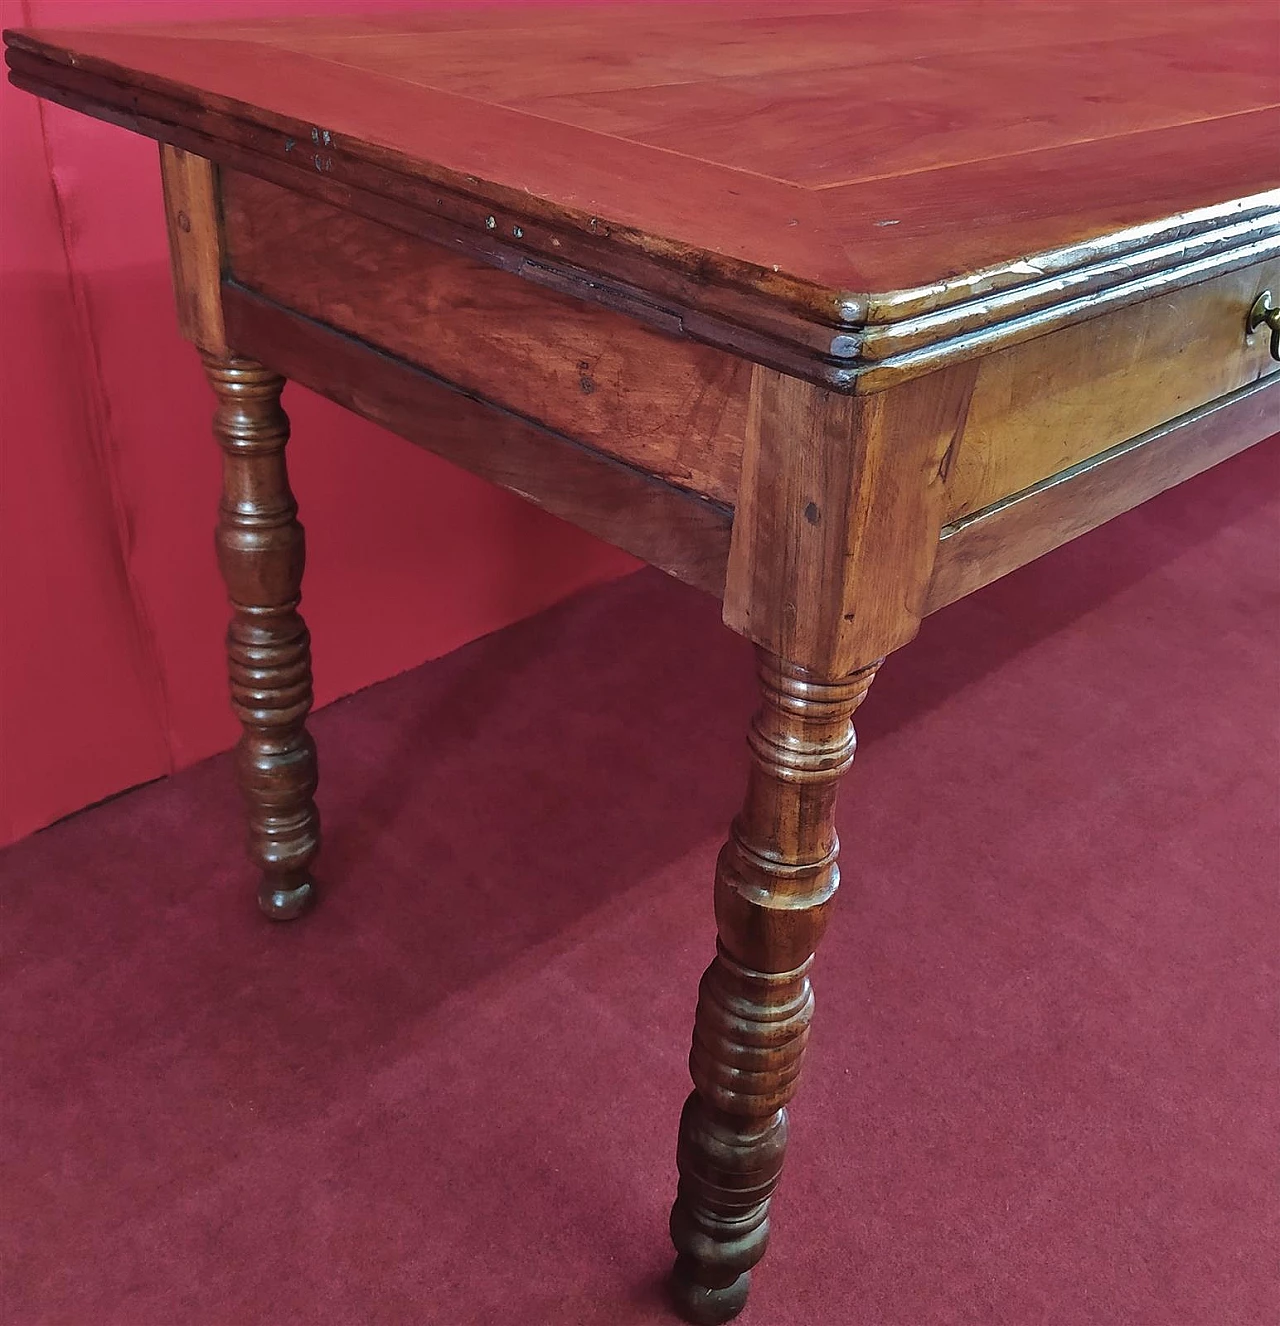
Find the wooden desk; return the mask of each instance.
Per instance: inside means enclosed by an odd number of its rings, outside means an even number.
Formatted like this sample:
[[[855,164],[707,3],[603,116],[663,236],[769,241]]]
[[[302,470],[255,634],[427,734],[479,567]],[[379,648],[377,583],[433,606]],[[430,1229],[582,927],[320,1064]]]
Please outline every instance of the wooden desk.
[[[834,793],[855,752],[851,719],[886,654],[910,641],[924,615],[1276,430],[1280,284],[1280,135],[1273,7],[1231,0],[897,4],[890,0],[745,0],[740,5],[453,13],[5,35],[16,84],[159,140],[181,329],[201,351],[218,400],[214,431],[226,457],[218,551],[234,609],[228,638],[233,703],[244,726],[239,765],[267,915],[290,918],[311,899],[318,842],[308,634],[298,611],[304,543],[286,473],[282,378],[291,377],[723,598],[725,623],[758,645],[763,704],[748,733],[754,767],[714,881],[720,945],[699,993],[673,1219],[676,1303],[691,1321],[724,1321],[744,1305],[750,1268],[762,1257],[813,1000],[808,974],[838,883]]]

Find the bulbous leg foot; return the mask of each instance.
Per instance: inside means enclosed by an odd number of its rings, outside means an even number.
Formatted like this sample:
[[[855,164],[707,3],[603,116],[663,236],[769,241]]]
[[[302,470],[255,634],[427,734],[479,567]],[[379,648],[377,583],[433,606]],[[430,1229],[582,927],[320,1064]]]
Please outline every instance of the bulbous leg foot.
[[[291,920],[309,907],[316,893],[310,867],[320,847],[320,821],[314,799],[317,783],[316,752],[305,722],[313,700],[309,634],[299,611],[306,541],[289,484],[285,457],[290,425],[279,403],[284,380],[250,359],[204,355],[205,370],[218,400],[213,431],[223,453],[223,492],[217,536],[218,558],[233,610],[226,638],[231,702],[243,730],[236,757],[237,778],[247,808],[249,857],[262,873],[257,897],[261,911],[274,920]]]
[[[750,1271],[745,1271],[737,1275],[729,1284],[718,1287],[708,1287],[694,1278],[698,1270],[697,1264],[690,1258],[682,1256],[676,1258],[669,1285],[673,1305],[685,1320],[697,1326],[717,1326],[734,1318],[741,1312],[747,1301],[750,1281]]]
[[[720,943],[700,986],[689,1065],[694,1088],[681,1116],[677,1149],[679,1185],[669,1227],[677,1255],[671,1283],[677,1308],[692,1324],[722,1323],[736,1316],[747,1300],[750,1270],[763,1258],[769,1239],[769,1207],[783,1168],[788,1133],[787,1104],[795,1092],[814,1005],[809,973],[839,881],[834,813],[837,782],[852,763],[856,744],[851,717],[870,685],[878,663],[837,678],[822,677],[761,652],[762,706],[748,735],[752,758],[746,800],[717,863],[714,899]]]
[[[309,876],[290,887],[283,887],[278,879],[264,878],[259,886],[258,905],[263,914],[275,921],[286,921],[296,918],[313,905],[316,893],[314,882]]]

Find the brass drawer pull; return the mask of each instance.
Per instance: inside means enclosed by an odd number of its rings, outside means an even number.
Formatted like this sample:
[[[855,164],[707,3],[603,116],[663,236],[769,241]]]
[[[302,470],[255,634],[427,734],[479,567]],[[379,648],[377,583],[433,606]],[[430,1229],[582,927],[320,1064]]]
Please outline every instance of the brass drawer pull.
[[[1270,331],[1270,354],[1273,359],[1280,361],[1280,307],[1273,306],[1271,291],[1263,291],[1257,298],[1250,309],[1247,321],[1247,329],[1251,334],[1264,324]]]

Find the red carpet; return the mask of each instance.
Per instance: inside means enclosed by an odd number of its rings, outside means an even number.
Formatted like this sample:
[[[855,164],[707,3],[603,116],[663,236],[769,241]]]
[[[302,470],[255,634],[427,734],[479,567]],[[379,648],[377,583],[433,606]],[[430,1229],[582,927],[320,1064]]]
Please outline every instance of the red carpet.
[[[742,739],[754,692],[748,647],[721,628],[713,601],[647,572],[575,600],[318,714],[328,846],[323,907],[305,923],[273,929],[255,914],[226,756],[82,814],[0,854],[4,909],[4,1323],[79,1326],[662,1324],[673,1143],[696,980],[711,951],[711,865],[743,780]],[[1243,456],[928,621],[919,640],[887,665],[861,714],[862,750],[842,805],[847,890],[817,971],[818,1015],[774,1231],[743,1325],[1258,1326],[1275,1320],[1277,1120],[1276,826],[1280,453],[1274,444]]]

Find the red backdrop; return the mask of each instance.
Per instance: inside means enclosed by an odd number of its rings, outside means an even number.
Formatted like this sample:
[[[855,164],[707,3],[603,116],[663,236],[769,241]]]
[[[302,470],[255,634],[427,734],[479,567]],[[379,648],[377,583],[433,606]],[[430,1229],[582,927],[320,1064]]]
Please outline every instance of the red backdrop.
[[[0,836],[5,843],[91,802],[232,745],[237,732],[227,706],[221,642],[227,613],[211,550],[219,461],[207,428],[212,405],[195,355],[175,331],[154,143],[19,93],[6,83],[0,93],[0,363]],[[284,399],[295,426],[290,466],[309,540],[304,610],[313,631],[318,704],[403,670],[553,602],[575,588],[631,569],[633,559],[292,386]],[[351,10],[352,0],[0,0],[5,26],[51,26],[226,15]]]

